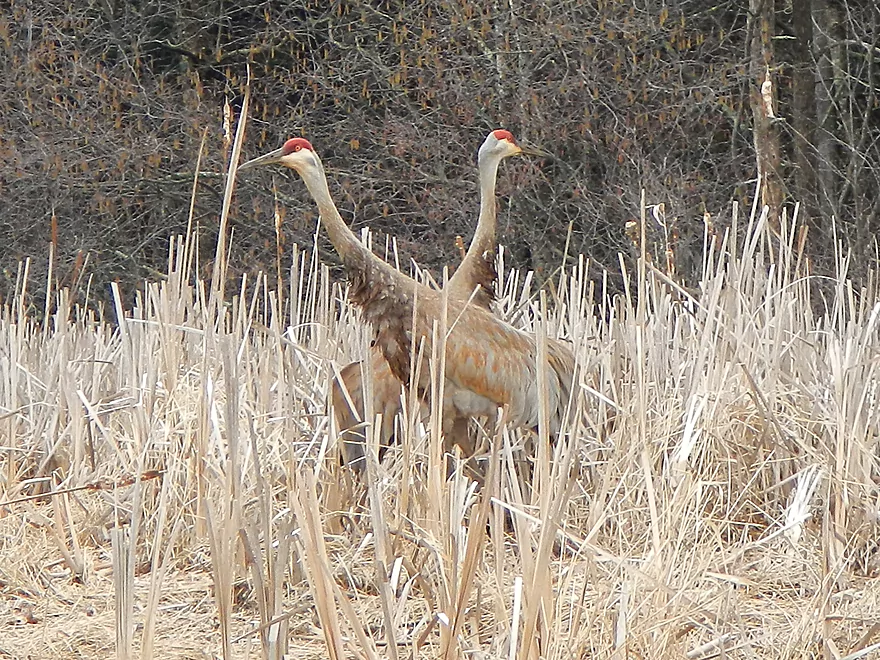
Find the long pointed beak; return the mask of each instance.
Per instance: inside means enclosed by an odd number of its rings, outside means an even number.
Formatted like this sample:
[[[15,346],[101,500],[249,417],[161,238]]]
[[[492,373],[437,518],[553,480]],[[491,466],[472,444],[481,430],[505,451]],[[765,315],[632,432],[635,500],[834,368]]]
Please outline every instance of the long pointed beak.
[[[242,171],[259,166],[274,164],[279,162],[284,155],[282,147],[273,151],[248,161],[240,165],[237,169],[237,171]]]
[[[524,155],[527,155],[551,159],[555,159],[555,156],[550,152],[530,144],[520,143],[520,147]]]

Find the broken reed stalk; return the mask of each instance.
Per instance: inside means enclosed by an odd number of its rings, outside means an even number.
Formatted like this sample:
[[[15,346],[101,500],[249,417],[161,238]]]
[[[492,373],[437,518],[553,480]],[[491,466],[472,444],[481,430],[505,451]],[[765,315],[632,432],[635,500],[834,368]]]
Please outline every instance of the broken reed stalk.
[[[134,588],[132,559],[129,529],[115,525],[111,530],[112,554],[111,553],[113,567],[116,633],[116,660],[128,660],[133,657],[133,635],[134,629],[133,612],[134,608],[133,595]]]

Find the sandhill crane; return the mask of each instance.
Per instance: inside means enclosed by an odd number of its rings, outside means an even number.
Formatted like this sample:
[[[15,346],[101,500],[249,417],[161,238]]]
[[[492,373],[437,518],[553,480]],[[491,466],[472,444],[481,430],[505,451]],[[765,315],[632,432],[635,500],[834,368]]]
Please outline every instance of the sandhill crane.
[[[522,149],[508,130],[496,129],[488,134],[478,151],[478,163],[480,198],[480,211],[475,233],[468,250],[446,286],[450,296],[471,299],[472,303],[488,309],[495,298],[495,284],[497,277],[495,262],[496,238],[496,206],[495,191],[498,168],[502,159],[524,153],[546,155],[533,148]],[[362,362],[354,362],[341,369],[338,379],[333,380],[331,388],[332,404],[344,451],[346,462],[356,467],[362,465],[365,436],[360,429],[362,420],[373,419],[365,411]],[[382,413],[382,427],[379,431],[379,443],[384,446],[389,445],[393,434],[394,419],[401,409],[401,383],[393,374],[380,349],[375,345],[368,354],[371,364],[373,388],[373,413]],[[464,425],[452,431],[452,435],[459,441],[467,436],[466,421],[462,421]],[[460,448],[467,454],[473,452],[473,447],[469,444]]]
[[[393,268],[370,251],[345,224],[332,200],[321,160],[307,140],[298,137],[287,140],[281,148],[242,164],[239,170],[278,163],[299,173],[317,206],[321,220],[349,276],[351,297],[373,329],[376,341],[395,378],[408,385],[412,376],[411,349],[423,342],[425,360],[432,355],[434,336],[438,324],[446,322],[443,412],[443,430],[447,437],[455,432],[456,421],[476,417],[492,417],[499,406],[507,406],[507,420],[514,425],[535,428],[538,424],[542,400],[546,400],[550,433],[559,431],[571,393],[575,360],[571,349],[562,341],[548,340],[546,346],[545,392],[538,392],[538,345],[535,336],[515,328],[497,318],[488,310],[469,303],[468,298],[434,290]],[[419,380],[415,384],[420,395],[427,395],[431,388],[430,368],[423,364],[418,366]]]

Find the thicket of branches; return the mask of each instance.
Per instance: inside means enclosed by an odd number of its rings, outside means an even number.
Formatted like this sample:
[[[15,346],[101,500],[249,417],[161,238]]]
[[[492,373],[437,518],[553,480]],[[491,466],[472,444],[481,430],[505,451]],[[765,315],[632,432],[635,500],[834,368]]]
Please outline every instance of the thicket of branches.
[[[213,254],[227,153],[223,107],[238,108],[250,61],[252,100],[246,155],[257,155],[297,133],[312,140],[326,164],[338,205],[355,224],[397,236],[402,253],[435,270],[457,262],[454,236],[469,237],[476,214],[475,150],[487,131],[500,125],[557,155],[555,160],[507,162],[500,178],[502,237],[513,265],[548,275],[568,257],[582,252],[612,270],[618,270],[618,252],[631,250],[624,226],[638,216],[642,188],[649,203],[665,203],[683,278],[698,259],[705,213],[724,212],[732,199],[749,205],[756,190],[756,130],[779,154],[768,162],[785,206],[803,201],[811,232],[810,253],[817,266],[830,259],[830,220],[867,263],[880,212],[880,112],[878,108],[880,13],[875,4],[839,0],[784,0],[643,2],[616,0],[480,3],[463,0],[370,3],[266,0],[162,0],[38,3],[14,1],[0,19],[0,221],[5,295],[14,285],[18,260],[33,257],[32,290],[45,290],[49,242],[57,248],[53,280],[83,289],[89,276],[99,297],[114,280],[127,290],[162,269],[169,236],[183,231],[189,213],[192,178],[204,135],[203,176],[195,206],[204,264]],[[302,187],[274,172],[248,177],[238,185],[232,264],[240,270],[273,269],[272,186],[285,213],[283,231],[287,242],[311,243],[317,216]],[[764,80],[771,80],[772,112],[756,120]]]

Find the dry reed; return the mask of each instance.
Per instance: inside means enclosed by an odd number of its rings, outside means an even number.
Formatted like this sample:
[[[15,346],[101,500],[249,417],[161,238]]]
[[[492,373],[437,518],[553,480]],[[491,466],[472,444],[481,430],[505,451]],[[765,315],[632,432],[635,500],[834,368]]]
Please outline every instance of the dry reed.
[[[281,657],[285,652],[301,658],[743,658],[866,657],[878,648],[880,604],[877,555],[880,304],[874,281],[859,290],[847,279],[847,255],[839,254],[837,278],[821,288],[807,270],[795,222],[775,238],[758,208],[744,222],[735,208],[729,234],[707,233],[703,280],[695,291],[683,287],[644,244],[631,295],[610,299],[597,289],[587,260],[559,276],[552,301],[533,294],[530,274],[501,272],[499,313],[540,336],[566,337],[576,346],[579,379],[564,433],[557,439],[507,429],[501,419],[486,423],[479,489],[460,458],[442,459],[437,407],[422,421],[413,407],[401,425],[402,441],[377,462],[373,438],[365,485],[341,468],[326,405],[326,387],[341,363],[364,355],[368,337],[340,288],[310,253],[293,253],[283,293],[262,276],[228,291],[219,250],[212,283],[194,280],[195,234],[171,240],[167,276],[125,302],[117,293],[113,325],[98,311],[72,306],[61,289],[44,326],[26,316],[27,264],[19,275],[19,294],[0,309],[0,393],[3,473],[0,527],[0,656],[116,657]],[[443,318],[436,328],[441,339],[452,320]],[[431,369],[441,371],[442,348]]]

